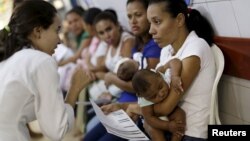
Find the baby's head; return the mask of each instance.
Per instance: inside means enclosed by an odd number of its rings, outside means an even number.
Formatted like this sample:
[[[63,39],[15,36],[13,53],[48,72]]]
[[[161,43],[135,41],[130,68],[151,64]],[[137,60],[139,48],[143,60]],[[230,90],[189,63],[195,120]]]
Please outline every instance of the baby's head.
[[[133,76],[134,76],[134,74],[138,71],[139,65],[140,64],[132,59],[126,58],[128,59],[126,59],[120,63],[117,65],[119,65],[117,71],[117,76],[122,80],[127,81],[131,81]]]
[[[161,74],[145,69],[144,69],[137,71],[133,77],[132,82],[133,87],[138,97],[142,97],[149,101],[153,102],[154,103],[158,103],[164,100],[168,95],[169,90],[169,86],[164,79]]]

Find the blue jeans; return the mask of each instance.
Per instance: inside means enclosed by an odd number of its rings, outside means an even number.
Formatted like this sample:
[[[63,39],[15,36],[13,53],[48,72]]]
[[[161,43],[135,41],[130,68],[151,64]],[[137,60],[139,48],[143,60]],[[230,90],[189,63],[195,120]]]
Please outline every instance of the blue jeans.
[[[97,125],[91,130],[86,134],[83,140],[84,141],[127,141],[127,140],[116,136],[108,133],[107,132],[104,126],[100,123]],[[185,135],[182,140],[183,141],[207,141],[206,139],[198,138],[187,136]],[[170,140],[171,136],[170,132],[166,133],[166,139]]]
[[[84,141],[127,141],[127,140],[116,136],[108,133],[107,132],[104,126],[100,123],[97,125],[91,130],[86,134],[83,140]]]
[[[207,141],[207,139],[193,137],[185,135],[184,136],[182,139],[182,141]],[[171,138],[172,134],[169,132],[165,132],[165,139],[169,141],[171,140]]]
[[[194,137],[187,136],[185,135],[182,140],[183,141],[207,141],[207,139],[198,138]]]

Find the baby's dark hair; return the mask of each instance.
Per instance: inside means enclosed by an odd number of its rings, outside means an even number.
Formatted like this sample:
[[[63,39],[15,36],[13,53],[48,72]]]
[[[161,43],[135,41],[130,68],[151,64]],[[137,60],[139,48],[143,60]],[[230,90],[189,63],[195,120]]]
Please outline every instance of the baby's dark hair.
[[[137,71],[134,75],[132,79],[132,85],[135,91],[138,95],[139,96],[147,91],[148,91],[148,90],[153,82],[150,82],[149,78],[152,78],[161,77],[160,74],[154,72],[146,69],[142,69],[142,70]]]
[[[117,76],[122,80],[127,81],[131,81],[134,75],[138,70],[138,68],[136,66],[132,65],[131,65],[130,61],[127,61],[123,63],[119,66],[117,73]]]
[[[16,52],[20,50],[25,46],[27,48],[31,48],[31,42],[28,38],[28,36],[32,33],[33,29],[37,27],[41,27],[45,29],[48,29],[53,22],[57,12],[55,8],[50,3],[40,0],[35,1],[33,0],[26,0],[16,6],[12,14],[9,22],[7,28],[4,29],[0,31],[1,37],[1,41],[3,42],[4,50],[4,60],[9,58],[11,56]]]

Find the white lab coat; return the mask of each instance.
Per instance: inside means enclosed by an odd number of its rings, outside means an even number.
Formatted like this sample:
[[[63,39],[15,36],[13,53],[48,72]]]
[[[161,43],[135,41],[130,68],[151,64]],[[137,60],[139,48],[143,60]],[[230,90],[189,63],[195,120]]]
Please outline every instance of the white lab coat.
[[[59,87],[59,77],[57,73],[57,65],[54,59],[46,53],[32,49],[24,49],[16,53],[6,60],[0,63],[0,141],[26,141],[30,140],[30,136],[26,126],[27,123],[36,119],[38,120],[42,133],[52,140],[61,140],[64,135],[73,126],[74,118],[73,108],[69,105],[64,103],[63,96]]]

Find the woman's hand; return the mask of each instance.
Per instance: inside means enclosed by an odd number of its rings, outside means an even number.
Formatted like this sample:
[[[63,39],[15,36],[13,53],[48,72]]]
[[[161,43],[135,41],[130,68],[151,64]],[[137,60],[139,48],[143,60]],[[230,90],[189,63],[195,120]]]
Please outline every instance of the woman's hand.
[[[105,105],[101,107],[102,111],[105,113],[103,114],[109,114],[110,113],[118,110],[123,109],[123,105],[120,103],[114,103],[106,105]]]
[[[133,106],[129,105],[126,111],[126,112],[130,118],[134,121],[137,121],[139,117],[140,116],[136,113],[134,108],[136,107],[131,107]]]
[[[101,108],[104,113],[107,114],[112,113],[110,112],[116,111],[122,109],[129,115],[127,116],[130,116],[132,120],[136,121],[138,118],[140,114],[141,116],[141,111],[139,105],[136,103],[113,103],[111,104],[102,106]]]
[[[86,71],[86,75],[87,73],[88,77],[90,77],[92,81],[95,81],[97,78],[95,74],[96,73],[91,72],[93,71],[87,70]]]
[[[139,115],[142,115],[141,110],[141,109],[137,103],[135,103],[131,104],[133,103],[129,104],[126,110],[126,114],[127,113],[129,117],[131,117],[132,120],[135,121],[139,118]]]
[[[95,75],[97,79],[105,80],[104,79],[106,73],[104,72],[95,72]]]
[[[184,135],[185,129],[185,123],[180,120],[179,121],[173,120],[171,121],[169,121],[169,127],[168,125],[169,132],[181,135]]]
[[[73,88],[82,90],[84,88],[92,81],[94,80],[94,77],[90,76],[87,72],[83,71],[80,67],[77,67],[75,70],[71,79],[71,85]]]
[[[108,92],[104,92],[97,98],[100,99],[104,99],[110,101],[112,100],[112,95]]]
[[[115,75],[116,74],[114,74],[110,72],[109,72],[105,74],[104,79],[106,87],[110,86],[112,83],[113,85],[112,81],[114,80],[112,80]]]
[[[88,67],[89,71],[94,72],[95,72],[95,67],[93,65],[89,65]]]
[[[71,81],[71,85],[65,100],[65,102],[69,104],[73,107],[75,106],[75,103],[82,89],[83,90],[92,80],[92,78],[88,76],[86,72],[84,71],[79,67],[78,66],[75,70],[75,71],[72,76]]]

